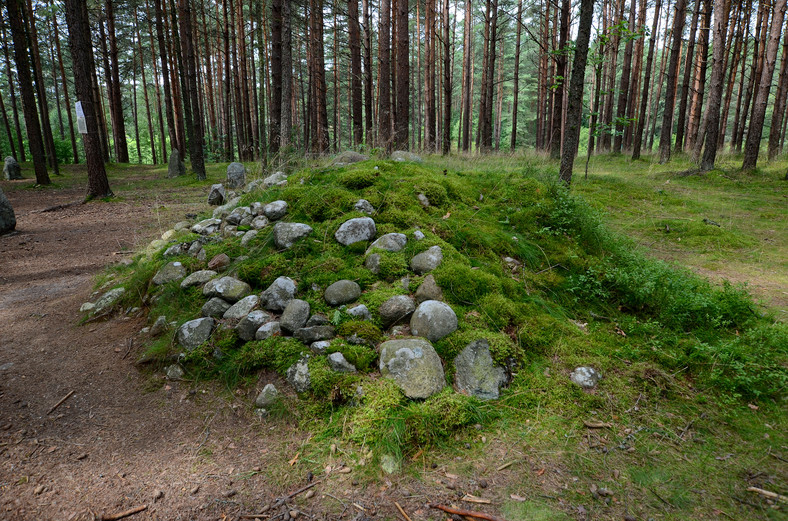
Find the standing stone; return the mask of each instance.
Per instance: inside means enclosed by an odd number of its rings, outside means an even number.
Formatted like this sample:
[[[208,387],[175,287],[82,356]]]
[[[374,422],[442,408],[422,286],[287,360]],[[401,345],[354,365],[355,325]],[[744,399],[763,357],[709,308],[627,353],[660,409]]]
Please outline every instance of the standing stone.
[[[279,277],[260,295],[261,299],[261,305],[266,309],[270,311],[283,311],[287,305],[294,297],[297,287],[295,281],[287,277]]]
[[[179,328],[176,335],[178,343],[188,351],[192,351],[208,340],[216,323],[213,318],[201,318],[186,322]]]
[[[410,323],[411,331],[414,336],[421,336],[426,338],[433,342],[437,341],[447,336],[458,329],[458,320],[456,315],[450,306],[442,302],[433,300],[428,300],[420,304],[412,316]]]
[[[237,162],[233,162],[228,165],[226,173],[226,181],[225,183],[228,188],[234,189],[243,187],[246,183],[246,171],[244,165]]]
[[[292,333],[306,325],[310,315],[310,306],[308,302],[298,299],[293,299],[286,306],[280,318],[280,327],[286,331]]]
[[[442,251],[439,246],[432,246],[427,250],[413,257],[410,264],[412,270],[418,274],[423,274],[433,270],[439,266],[443,259]]]
[[[3,173],[6,180],[16,180],[23,179],[21,172],[21,168],[19,164],[14,157],[8,155],[5,159],[4,164]]]
[[[8,200],[1,188],[0,189],[0,235],[14,230],[16,226],[16,221],[15,214],[9,200]]]
[[[372,240],[377,233],[375,221],[368,217],[363,217],[359,218],[354,218],[344,222],[335,233],[335,237],[338,242],[346,246],[358,242]]]
[[[484,400],[498,399],[500,387],[506,383],[506,371],[501,367],[495,365],[490,353],[489,344],[486,339],[481,339],[470,344],[456,357],[454,363],[456,371],[455,376],[455,383],[458,391]]]
[[[173,178],[179,176],[185,175],[186,171],[184,163],[181,161],[180,156],[178,149],[173,149],[170,154],[168,165],[168,177]]]
[[[424,399],[441,391],[445,385],[445,377],[441,360],[430,342],[423,339],[406,339],[402,340],[390,340],[380,345],[380,369],[382,376],[393,379],[408,398],[417,399]]]
[[[289,249],[299,240],[307,236],[312,233],[313,229],[308,225],[300,223],[290,223],[278,222],[274,225],[273,234],[275,244],[278,249]]]
[[[327,303],[332,306],[336,306],[350,303],[358,299],[361,294],[361,288],[357,283],[349,280],[340,280],[330,285],[326,290],[324,294],[324,297]]]
[[[215,206],[222,205],[225,200],[226,194],[224,186],[221,184],[213,184],[210,189],[207,201],[209,205]]]

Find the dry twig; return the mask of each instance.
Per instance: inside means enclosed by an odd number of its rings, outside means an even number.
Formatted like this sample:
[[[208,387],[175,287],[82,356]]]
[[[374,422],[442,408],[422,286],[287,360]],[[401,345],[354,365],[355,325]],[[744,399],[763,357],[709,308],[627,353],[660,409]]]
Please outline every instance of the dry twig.
[[[50,414],[66,401],[69,397],[75,393],[74,389],[65,396],[53,406],[51,407],[47,413],[48,416]]]
[[[462,516],[467,516],[490,521],[504,521],[503,519],[487,513],[482,512],[459,509],[439,504],[434,504],[429,504],[429,507],[441,510],[450,514]]]
[[[138,513],[143,511],[147,509],[147,505],[140,505],[140,506],[115,514],[102,516],[102,521],[115,521]]]

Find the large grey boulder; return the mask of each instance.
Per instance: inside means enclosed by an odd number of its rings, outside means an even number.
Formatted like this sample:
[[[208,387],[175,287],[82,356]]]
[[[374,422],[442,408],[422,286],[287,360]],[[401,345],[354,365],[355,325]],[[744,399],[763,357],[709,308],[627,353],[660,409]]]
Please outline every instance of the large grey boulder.
[[[305,326],[310,316],[310,304],[304,300],[296,299],[292,299],[285,308],[280,318],[280,327],[287,332],[292,333]]]
[[[182,347],[188,351],[192,351],[208,340],[215,326],[215,322],[213,318],[201,318],[189,321],[180,326],[176,335],[177,341]]]
[[[209,205],[214,206],[222,205],[225,201],[226,193],[224,186],[221,184],[213,184],[210,189],[208,196],[207,201]]]
[[[394,380],[407,397],[414,399],[425,399],[441,391],[445,385],[445,377],[441,360],[430,342],[423,339],[404,339],[402,340],[390,340],[380,345],[380,371],[383,376]]]
[[[168,177],[172,178],[185,175],[186,173],[185,164],[181,161],[179,152],[177,149],[173,149],[170,154],[168,165]]]
[[[437,284],[432,274],[426,276],[424,280],[415,293],[416,302],[420,304],[425,301],[430,300],[443,300],[443,293],[441,289]]]
[[[412,270],[418,274],[423,274],[433,270],[439,266],[443,259],[442,249],[438,246],[432,246],[427,250],[413,257],[410,264]]]
[[[231,308],[231,304],[218,297],[212,297],[201,307],[201,315],[205,317],[222,318],[225,313]]]
[[[125,288],[120,287],[112,289],[103,294],[94,304],[92,311],[93,314],[97,315],[110,308],[115,305],[125,292]]]
[[[255,339],[256,333],[260,327],[272,321],[273,321],[273,316],[268,312],[261,310],[254,310],[240,320],[235,329],[241,339],[245,341],[250,341]]]
[[[262,185],[265,190],[274,186],[285,186],[287,183],[287,175],[283,172],[275,172],[275,173],[267,177],[262,181]]]
[[[152,282],[156,285],[163,285],[173,281],[183,279],[187,273],[186,269],[181,262],[176,261],[168,263],[161,267],[153,277]]]
[[[5,195],[0,187],[0,235],[14,230],[16,226],[16,217],[10,202]]]
[[[297,392],[302,393],[308,391],[311,386],[311,377],[308,365],[309,356],[306,356],[291,366],[287,371],[287,381],[293,386]]]
[[[410,297],[406,295],[397,295],[388,299],[382,303],[378,311],[380,315],[383,325],[387,328],[395,324],[408,320],[414,312],[416,308],[414,300]]]
[[[251,287],[246,283],[233,277],[225,276],[218,279],[214,279],[205,284],[203,288],[203,295],[209,298],[214,297],[219,297],[231,303],[234,303],[240,300],[251,292]]]
[[[289,249],[299,240],[311,234],[313,230],[309,225],[300,223],[291,223],[277,222],[274,226],[273,231],[274,243],[278,249]]]
[[[199,222],[195,224],[191,227],[191,231],[200,235],[210,235],[218,231],[221,224],[221,220],[217,218],[210,218]]]
[[[332,284],[325,290],[324,297],[327,303],[332,306],[337,306],[350,303],[358,299],[361,294],[361,288],[356,282],[348,280],[341,280]]]
[[[269,220],[274,221],[278,220],[285,216],[287,212],[288,208],[288,203],[282,200],[278,200],[267,204],[263,208],[263,213]]]
[[[337,372],[348,373],[352,373],[357,371],[356,367],[348,362],[345,358],[343,354],[339,352],[336,352],[331,354],[327,357],[329,365],[333,371]]]
[[[270,311],[280,311],[284,310],[288,303],[293,299],[297,289],[296,283],[288,277],[279,277],[260,295],[262,307]]]
[[[497,399],[499,395],[499,390],[507,381],[506,369],[495,365],[490,353],[489,344],[486,339],[481,339],[470,344],[464,348],[454,360],[455,370],[455,384],[458,391],[484,400]]]
[[[335,233],[335,237],[338,242],[346,246],[361,241],[368,241],[373,239],[377,233],[375,221],[369,217],[361,217],[359,218],[354,218],[344,222]]]
[[[450,306],[442,302],[433,300],[429,300],[421,303],[416,310],[413,315],[410,322],[411,331],[414,336],[419,336],[424,337],[433,342],[437,341],[447,336],[458,329],[458,320],[456,315]]]
[[[279,392],[273,384],[269,383],[263,389],[256,398],[255,403],[256,407],[261,408],[265,408],[269,407],[274,404],[279,400]]]
[[[596,369],[588,366],[582,366],[576,368],[570,375],[570,380],[577,385],[585,389],[592,389],[597,385],[602,376]]]
[[[23,178],[21,174],[21,168],[19,164],[15,158],[11,156],[7,156],[4,161],[3,173],[6,180],[18,180]]]
[[[233,162],[228,165],[226,173],[226,180],[225,182],[228,188],[241,188],[245,186],[246,182],[246,170],[243,164],[237,162]]]
[[[416,154],[406,151],[394,151],[391,155],[391,159],[396,162],[409,162],[422,163],[422,158]]]
[[[406,235],[399,233],[389,233],[382,236],[373,242],[368,249],[367,252],[368,253],[375,249],[379,249],[391,252],[398,252],[402,250],[407,243],[407,239]]]
[[[240,320],[251,312],[258,304],[260,298],[256,295],[248,295],[234,304],[224,313],[223,318],[225,319]]]
[[[333,161],[333,164],[337,166],[343,166],[367,160],[370,158],[363,154],[350,150],[341,153],[336,156]]]

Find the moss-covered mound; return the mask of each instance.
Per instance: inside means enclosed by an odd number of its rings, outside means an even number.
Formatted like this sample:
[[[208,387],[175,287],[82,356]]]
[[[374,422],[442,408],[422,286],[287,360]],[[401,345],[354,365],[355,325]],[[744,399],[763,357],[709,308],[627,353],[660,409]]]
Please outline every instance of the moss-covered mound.
[[[568,373],[578,365],[592,365],[604,375],[601,385],[622,394],[665,392],[655,382],[654,374],[681,374],[698,387],[752,399],[781,397],[788,386],[788,330],[761,317],[742,288],[716,287],[686,271],[645,257],[629,242],[608,232],[595,212],[538,171],[528,168],[516,174],[452,172],[428,165],[369,160],[347,166],[305,168],[289,176],[287,185],[243,194],[237,205],[248,210],[219,209],[214,215],[223,221],[214,235],[200,235],[183,228],[120,272],[125,290],[117,306],[145,306],[152,324],[160,315],[179,325],[199,317],[207,299],[201,286],[181,287],[182,279],[154,285],[153,276],[167,263],[179,261],[188,273],[204,270],[217,255],[226,254],[231,262],[215,271],[247,283],[257,296],[279,277],[289,277],[298,285],[294,298],[308,302],[311,316],[322,316],[336,336],[325,351],[317,351],[288,333],[247,341],[238,336],[236,319],[220,318],[208,341],[186,353],[176,340],[175,327],[151,342],[145,358],[170,363],[179,353],[188,378],[221,378],[238,386],[267,368],[287,377],[288,369],[308,354],[310,384],[295,410],[302,417],[341,417],[330,413],[345,408],[343,435],[394,453],[441,439],[456,429],[499,415],[527,416],[534,407],[552,404],[571,416],[603,399],[569,382]],[[447,388],[424,401],[408,401],[393,381],[379,376],[378,346],[384,341],[409,335],[407,318],[391,326],[380,317],[381,305],[395,295],[414,296],[427,275],[413,272],[411,259],[436,245],[443,259],[430,273],[457,318],[457,330],[433,343],[446,371]],[[470,343],[486,339],[494,362],[506,369],[512,381],[497,402],[486,402],[452,391],[454,358]],[[403,233],[408,240],[399,252],[369,247],[373,239],[342,246],[333,236],[345,221],[361,217],[374,218],[377,237],[390,233]],[[282,200],[289,206],[281,222],[306,224],[312,229],[286,249],[277,247],[273,222],[261,227],[254,213],[267,203]],[[345,306],[329,305],[324,298],[325,288],[342,279],[359,284],[361,296]],[[335,371],[327,356],[340,352],[356,372]],[[366,262],[372,254],[379,255],[374,271]],[[351,308],[364,303],[370,318]]]

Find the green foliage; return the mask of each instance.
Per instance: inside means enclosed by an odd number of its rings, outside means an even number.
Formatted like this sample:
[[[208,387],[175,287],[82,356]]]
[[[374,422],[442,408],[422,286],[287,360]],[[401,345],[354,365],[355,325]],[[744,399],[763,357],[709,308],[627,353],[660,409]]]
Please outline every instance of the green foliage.
[[[376,344],[380,342],[384,339],[384,335],[379,328],[370,322],[357,320],[352,320],[343,323],[338,327],[337,332],[340,336],[348,336],[355,335],[366,340],[372,344]]]

